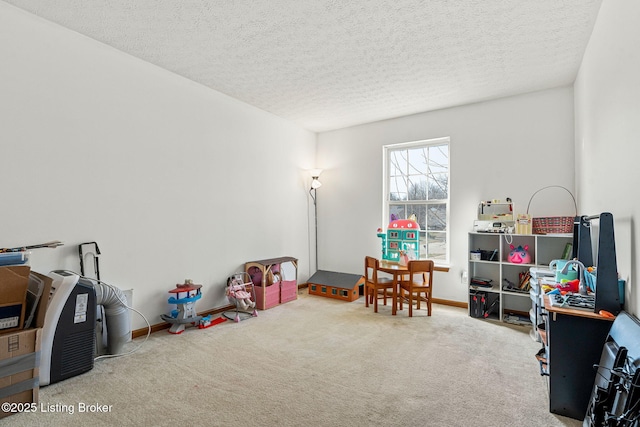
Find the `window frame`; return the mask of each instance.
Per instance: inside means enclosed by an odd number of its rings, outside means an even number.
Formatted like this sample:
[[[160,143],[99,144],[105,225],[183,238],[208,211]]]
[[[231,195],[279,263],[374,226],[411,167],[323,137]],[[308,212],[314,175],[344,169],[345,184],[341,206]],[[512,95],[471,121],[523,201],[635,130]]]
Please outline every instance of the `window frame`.
[[[450,255],[451,249],[450,234],[451,228],[450,224],[451,176],[451,142],[450,137],[441,137],[432,139],[390,144],[383,146],[383,157],[382,161],[383,165],[383,183],[382,200],[383,204],[382,215],[382,223],[385,230],[390,221],[390,205],[398,204],[399,200],[390,200],[390,189],[391,187],[389,174],[391,169],[390,162],[390,154],[394,151],[442,145],[447,145],[448,149],[447,180],[447,199],[422,200],[414,201],[408,199],[401,201],[402,204],[409,205],[415,205],[446,204],[446,219],[444,235],[446,240],[445,251],[445,259],[433,259],[435,264],[448,267],[450,264]],[[421,238],[424,237],[427,247],[428,245],[428,233],[431,231],[427,230],[420,230]],[[427,249],[421,251],[420,255],[422,259],[426,259],[427,253]]]

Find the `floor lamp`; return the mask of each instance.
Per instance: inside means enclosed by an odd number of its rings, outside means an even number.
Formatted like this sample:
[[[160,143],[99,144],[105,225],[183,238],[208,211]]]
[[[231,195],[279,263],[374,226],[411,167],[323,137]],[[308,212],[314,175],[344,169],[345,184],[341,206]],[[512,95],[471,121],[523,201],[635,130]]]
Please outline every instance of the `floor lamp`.
[[[322,169],[314,169],[309,171],[312,178],[311,187],[309,193],[313,200],[314,206],[315,235],[315,264],[316,272],[318,269],[318,237],[317,214],[317,196],[316,191],[322,184],[318,179],[321,173],[322,173]]]
[[[317,189],[323,184],[319,181],[319,177],[322,172],[321,169],[309,170],[312,180],[309,192],[314,204],[315,236],[315,256],[316,270],[314,274],[309,278],[307,282],[310,294],[350,301],[357,299],[360,294],[359,289],[364,283],[364,279],[361,275],[322,270],[318,270],[318,244],[317,199]]]

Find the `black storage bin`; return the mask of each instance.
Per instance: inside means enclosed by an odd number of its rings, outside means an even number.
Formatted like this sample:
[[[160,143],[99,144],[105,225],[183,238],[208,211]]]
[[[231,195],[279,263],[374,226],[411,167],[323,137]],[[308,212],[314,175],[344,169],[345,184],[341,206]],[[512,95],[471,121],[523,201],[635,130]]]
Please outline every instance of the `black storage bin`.
[[[487,307],[488,298],[487,297],[487,292],[471,290],[469,295],[470,299],[469,304],[469,313],[471,317],[478,318],[483,318]]]

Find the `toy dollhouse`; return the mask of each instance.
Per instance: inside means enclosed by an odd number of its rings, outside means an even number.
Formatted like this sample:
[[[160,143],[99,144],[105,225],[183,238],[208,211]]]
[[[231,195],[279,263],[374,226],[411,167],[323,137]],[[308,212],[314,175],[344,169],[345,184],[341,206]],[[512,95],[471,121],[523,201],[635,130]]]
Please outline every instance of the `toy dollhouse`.
[[[420,259],[419,232],[420,228],[418,223],[414,220],[410,219],[397,219],[391,221],[388,226],[386,233],[379,229],[377,236],[382,239],[382,259],[392,261],[399,261],[401,252],[406,253],[410,259]]]
[[[351,302],[357,300],[360,296],[360,291],[365,282],[365,278],[360,275],[350,274],[337,272],[318,270],[309,278],[308,282],[309,294]]]

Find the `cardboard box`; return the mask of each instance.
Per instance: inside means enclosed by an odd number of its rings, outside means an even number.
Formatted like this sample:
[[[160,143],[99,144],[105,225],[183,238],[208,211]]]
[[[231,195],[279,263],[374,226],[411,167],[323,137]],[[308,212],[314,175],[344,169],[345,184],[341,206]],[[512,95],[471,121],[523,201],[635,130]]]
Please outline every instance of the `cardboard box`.
[[[26,297],[29,280],[30,266],[2,266],[0,269],[0,333],[6,333],[23,329],[24,322]]]
[[[30,277],[42,284],[42,293],[33,317],[34,327],[0,335],[0,404],[7,403],[38,403],[39,381],[39,368],[41,333],[48,304],[52,281],[50,277],[31,271]],[[10,415],[15,412],[0,411],[0,419]]]

